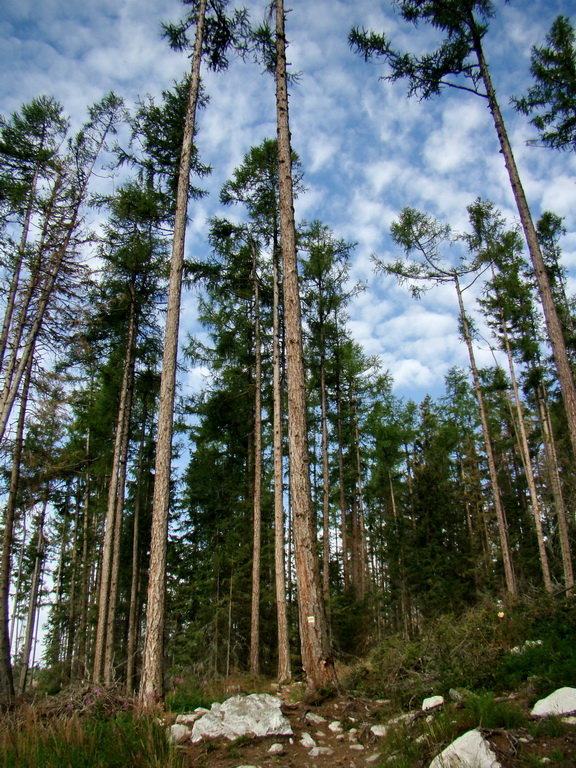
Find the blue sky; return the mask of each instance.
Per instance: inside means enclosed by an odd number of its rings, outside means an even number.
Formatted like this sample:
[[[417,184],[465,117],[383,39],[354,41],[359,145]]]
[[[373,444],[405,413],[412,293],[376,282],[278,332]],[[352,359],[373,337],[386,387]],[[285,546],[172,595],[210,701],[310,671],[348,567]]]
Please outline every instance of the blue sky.
[[[467,366],[466,348],[458,338],[455,295],[449,286],[435,289],[417,303],[390,278],[374,275],[370,258],[373,253],[386,260],[397,254],[389,236],[390,224],[406,204],[429,212],[460,230],[466,228],[466,206],[479,196],[493,201],[513,224],[517,217],[491,119],[485,101],[457,90],[427,102],[405,99],[405,85],[382,83],[383,66],[366,63],[348,48],[347,37],[352,24],[387,32],[398,48],[425,51],[438,40],[426,26],[415,29],[401,20],[388,0],[292,0],[287,21],[289,59],[302,78],[292,90],[290,106],[294,149],[300,156],[308,190],[297,202],[297,217],[308,220],[321,219],[340,238],[356,243],[351,276],[367,285],[350,307],[350,329],[368,354],[377,354],[394,378],[396,394],[420,400],[425,393],[442,394],[444,373],[453,365]],[[84,120],[87,106],[113,89],[132,106],[140,95],[157,95],[188,69],[187,56],[172,52],[161,38],[160,21],[180,18],[182,7],[179,0],[2,0],[0,27],[0,112],[6,115],[41,92],[57,97],[77,127]],[[522,94],[529,85],[530,46],[541,43],[558,12],[576,18],[576,0],[496,0],[496,15],[484,44],[534,218],[548,208],[563,216],[569,233],[562,243],[566,267],[576,277],[576,159],[571,155],[525,146],[533,132],[526,120],[509,109],[509,96]],[[251,146],[275,135],[273,82],[257,65],[234,61],[228,72],[204,77],[211,103],[200,113],[198,142],[202,159],[215,169],[205,184],[210,196],[190,206],[191,224],[186,247],[197,256],[207,253],[207,218],[219,214],[218,191]],[[183,311],[183,332],[196,329],[194,295],[187,295]],[[253,20],[262,19],[267,2],[247,2]],[[201,380],[201,371],[193,371],[183,385],[194,388]],[[488,348],[477,351],[480,364],[491,364],[492,356]]]

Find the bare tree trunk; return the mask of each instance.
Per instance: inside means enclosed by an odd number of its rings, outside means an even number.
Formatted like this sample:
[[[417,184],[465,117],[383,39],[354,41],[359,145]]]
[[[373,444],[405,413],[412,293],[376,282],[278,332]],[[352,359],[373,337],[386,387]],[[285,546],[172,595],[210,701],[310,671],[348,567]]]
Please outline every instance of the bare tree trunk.
[[[549,414],[545,400],[540,391],[536,389],[535,394],[544,441],[546,461],[558,524],[565,589],[568,595],[573,594],[574,580],[574,575],[570,547],[570,540],[561,483],[558,466],[558,462]]]
[[[330,495],[329,482],[328,439],[327,416],[326,387],[326,377],[324,353],[322,348],[320,366],[320,381],[321,429],[322,473],[323,499],[323,566],[322,570],[323,590],[323,596],[327,606],[329,605],[330,593],[330,533],[329,500]],[[323,347],[323,337],[320,343]]]
[[[301,312],[298,282],[294,214],[286,62],[285,16],[283,0],[276,0],[276,94],[279,176],[280,222],[282,252],[288,388],[288,421],[290,464],[290,480],[293,511],[295,550],[302,657],[303,665],[309,688],[314,689],[320,686],[337,684],[332,654],[329,645],[325,608],[322,598],[318,560],[316,529],[312,505],[308,453],[305,370],[304,372]]]
[[[548,333],[548,337],[552,348],[561,389],[574,456],[576,456],[576,388],[567,352],[563,331],[554,300],[549,278],[541,251],[539,242],[515,160],[484,55],[480,36],[474,40],[474,47],[488,98],[489,105],[505,162],[512,190],[517,206],[533,266]]]
[[[336,395],[337,417],[338,462],[339,476],[339,491],[340,513],[341,517],[340,530],[342,542],[342,570],[344,591],[348,589],[350,585],[350,581],[348,555],[348,538],[347,525],[346,502],[344,482],[343,442],[342,431],[342,414],[339,357],[339,346],[337,343],[336,350]]]
[[[154,489],[146,624],[142,674],[139,696],[141,705],[146,708],[154,706],[163,695],[163,668],[167,540],[170,488],[173,422],[180,313],[182,277],[192,148],[200,83],[200,69],[207,0],[199,0],[188,100],[179,169],[164,344],[160,391]]]
[[[542,526],[540,507],[532,465],[529,448],[524,416],[522,408],[509,339],[504,319],[501,324],[513,391],[514,401],[519,432],[518,440],[530,496],[542,572],[545,590],[550,594],[553,590],[547,553],[546,551]]]
[[[20,466],[23,444],[25,419],[31,376],[31,365],[29,363],[24,380],[12,458],[12,463],[8,496],[4,513],[2,545],[2,553],[0,564],[0,699],[9,702],[14,694],[14,687],[11,660],[9,621],[9,600],[12,550],[14,533],[14,518],[16,509],[20,474]]]
[[[41,512],[38,519],[36,553],[29,600],[25,637],[22,651],[20,675],[18,692],[21,696],[25,692],[28,673],[28,668],[36,623],[36,616],[41,573],[44,559],[45,547],[44,525],[46,512],[48,504],[48,486],[46,486]]]
[[[108,634],[110,630],[110,607],[113,599],[114,555],[120,533],[121,515],[124,493],[125,469],[125,454],[128,442],[128,431],[131,403],[132,385],[134,366],[133,353],[136,334],[134,301],[131,302],[130,314],[117,419],[106,515],[99,591],[98,616],[92,680],[97,684],[104,677],[109,684],[109,666],[105,662]],[[115,603],[112,607],[112,613],[115,613]]]
[[[509,549],[507,525],[504,510],[502,505],[487,416],[473,349],[468,321],[465,311],[459,281],[455,274],[454,279],[460,310],[460,317],[468,350],[475,390],[478,402],[490,476],[494,505],[496,513],[505,576],[506,588],[511,595],[515,596],[517,591],[512,562]]]
[[[261,565],[261,497],[262,475],[262,403],[261,388],[262,382],[259,286],[257,268],[257,253],[254,243],[252,243],[253,259],[254,334],[255,364],[255,382],[254,453],[253,517],[253,551],[252,574],[251,627],[250,656],[250,670],[253,675],[258,675],[260,671],[259,661],[260,639],[260,595]]]
[[[283,420],[282,416],[283,406],[283,391],[281,377],[280,293],[280,282],[278,245],[275,238],[273,249],[273,427],[275,540],[275,576],[278,644],[278,682],[282,684],[291,681],[291,672],[286,597],[285,568],[284,506],[283,501]]]

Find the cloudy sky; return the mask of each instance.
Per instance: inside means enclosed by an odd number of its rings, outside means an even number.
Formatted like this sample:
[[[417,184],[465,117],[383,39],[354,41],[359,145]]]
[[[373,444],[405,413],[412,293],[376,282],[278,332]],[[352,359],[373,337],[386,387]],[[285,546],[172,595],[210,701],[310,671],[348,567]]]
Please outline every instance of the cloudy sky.
[[[394,378],[397,395],[420,400],[426,392],[442,394],[444,375],[452,365],[467,366],[466,351],[457,334],[455,297],[449,289],[435,289],[417,303],[390,278],[374,275],[370,257],[392,258],[396,252],[388,234],[391,223],[406,204],[427,211],[462,231],[466,226],[466,206],[479,196],[493,201],[513,223],[517,217],[486,101],[460,91],[449,91],[428,103],[405,99],[405,85],[382,82],[383,65],[367,64],[349,49],[346,38],[353,25],[387,32],[397,47],[423,52],[438,41],[426,27],[415,29],[401,20],[389,0],[292,0],[288,16],[289,60],[302,77],[291,93],[293,148],[300,155],[308,191],[297,202],[297,217],[326,222],[338,237],[357,244],[352,264],[352,278],[367,285],[350,308],[350,328],[368,354],[378,354]],[[1,0],[0,27],[0,112],[5,116],[39,93],[55,96],[78,127],[85,118],[86,107],[113,89],[131,106],[146,93],[156,96],[184,74],[189,64],[186,56],[172,52],[161,38],[160,22],[179,18],[183,8],[177,0]],[[549,209],[563,216],[569,233],[563,242],[566,267],[576,277],[576,158],[525,145],[533,132],[526,120],[509,109],[509,96],[523,94],[529,85],[530,46],[541,43],[559,12],[576,19],[576,0],[494,0],[497,12],[485,41],[487,55],[534,217]],[[207,217],[219,214],[218,191],[251,146],[275,135],[273,83],[256,65],[234,60],[228,72],[204,77],[211,103],[200,113],[198,142],[202,159],[214,168],[206,186],[211,195],[192,206],[188,249],[199,257],[206,252]],[[186,296],[183,329],[194,329],[195,297]],[[255,22],[263,18],[266,1],[245,2]],[[492,355],[487,348],[479,350],[479,362],[490,365]],[[187,387],[199,378],[188,378]]]

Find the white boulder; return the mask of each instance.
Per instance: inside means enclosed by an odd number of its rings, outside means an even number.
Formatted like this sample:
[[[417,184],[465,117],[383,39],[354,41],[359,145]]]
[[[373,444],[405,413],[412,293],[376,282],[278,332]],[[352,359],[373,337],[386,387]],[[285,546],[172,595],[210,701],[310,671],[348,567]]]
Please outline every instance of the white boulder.
[[[429,697],[423,700],[422,705],[422,711],[428,711],[439,707],[444,705],[444,697],[440,695]]]
[[[193,723],[192,734],[192,742],[196,743],[204,738],[225,738],[232,740],[245,735],[251,735],[256,737],[271,736],[289,736],[293,734],[290,723],[281,711],[281,701],[277,698],[268,694],[251,694],[247,696],[238,695],[227,700],[222,704],[214,703],[209,711]]]
[[[535,717],[544,717],[552,715],[568,715],[576,711],[576,688],[566,687],[558,689],[547,697],[538,701],[534,706],[531,713]]]
[[[501,768],[500,764],[497,759],[489,744],[478,730],[474,729],[465,733],[453,742],[430,763],[430,768]]]

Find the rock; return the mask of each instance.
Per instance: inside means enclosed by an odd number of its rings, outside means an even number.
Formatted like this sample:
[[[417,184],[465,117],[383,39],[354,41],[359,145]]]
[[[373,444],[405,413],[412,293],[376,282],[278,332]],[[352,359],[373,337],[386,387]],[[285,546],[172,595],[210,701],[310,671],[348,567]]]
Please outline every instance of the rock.
[[[307,749],[315,747],[316,743],[312,737],[307,732],[303,732],[300,740],[300,744]]]
[[[393,718],[388,721],[388,725],[393,725],[404,724],[408,725],[412,723],[416,719],[417,715],[414,713],[407,713],[400,715]]]
[[[501,768],[500,764],[497,759],[489,744],[478,730],[474,729],[465,733],[453,742],[431,762],[429,768]]]
[[[552,715],[568,715],[576,711],[576,688],[564,687],[557,690],[545,698],[538,701],[534,706],[531,713],[533,717],[544,717]]]
[[[348,747],[352,750],[360,751],[364,751],[365,747],[361,744],[355,743],[353,743]]]
[[[444,697],[439,695],[425,698],[422,703],[422,711],[428,711],[434,709],[444,705]]]
[[[516,646],[511,649],[510,653],[517,654],[521,654],[530,648],[541,646],[543,644],[542,640],[533,640],[535,641],[526,640],[522,646]]]
[[[315,713],[311,712],[307,712],[304,719],[307,724],[312,725],[319,725],[326,722],[326,718],[323,717]]]
[[[448,692],[451,700],[458,704],[464,704],[465,698],[464,694],[456,689],[452,688]]]
[[[329,723],[328,727],[331,732],[336,733],[342,733],[343,729],[342,724],[338,721],[334,721],[330,723]]]
[[[269,754],[274,755],[282,755],[285,753],[285,749],[283,744],[281,743],[273,743],[267,751]]]
[[[329,747],[316,746],[311,749],[309,753],[310,757],[317,757],[322,755],[329,756],[333,754],[333,750]]]
[[[192,741],[196,743],[204,738],[219,738],[224,737],[232,740],[245,735],[252,735],[257,737],[270,736],[288,736],[293,734],[290,724],[281,711],[281,701],[275,697],[268,694],[251,694],[247,696],[237,695],[220,704],[215,702],[209,711],[193,724],[192,735]]]
[[[388,727],[384,725],[376,724],[371,727],[371,731],[374,736],[381,738],[386,736],[388,731]]]
[[[568,725],[576,725],[576,717],[572,716],[570,716],[562,718],[562,722]]]
[[[179,714],[176,718],[176,723],[186,725],[190,728],[192,728],[193,724],[205,714],[209,712],[209,710],[205,708],[197,708],[191,713],[187,713]]]
[[[190,738],[192,732],[190,728],[183,724],[176,723],[171,726],[169,733],[169,739],[174,742],[179,743]]]
[[[380,753],[374,753],[367,757],[366,756],[365,763],[370,764],[378,761],[380,757]]]

